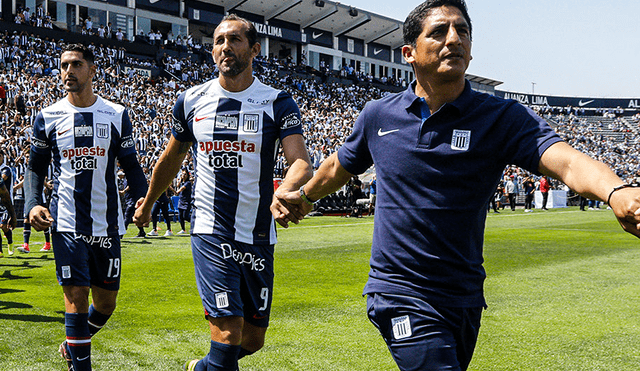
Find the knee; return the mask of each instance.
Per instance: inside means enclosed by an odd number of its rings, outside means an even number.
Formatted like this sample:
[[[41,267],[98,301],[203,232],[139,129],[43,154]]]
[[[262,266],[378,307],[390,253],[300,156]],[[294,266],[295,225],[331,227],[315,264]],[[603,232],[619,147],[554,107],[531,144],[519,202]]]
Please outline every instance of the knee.
[[[114,301],[111,302],[109,301],[98,303],[97,304],[94,300],[94,306],[96,310],[105,315],[111,315],[115,310],[116,306],[116,302]]]
[[[261,349],[264,345],[264,336],[252,336],[248,337],[243,337],[242,343],[241,344],[242,348],[251,353],[254,353]]]
[[[89,294],[89,287],[72,286],[68,286],[64,288],[64,294],[66,305],[65,305],[68,311],[77,312],[85,312],[88,310]]]

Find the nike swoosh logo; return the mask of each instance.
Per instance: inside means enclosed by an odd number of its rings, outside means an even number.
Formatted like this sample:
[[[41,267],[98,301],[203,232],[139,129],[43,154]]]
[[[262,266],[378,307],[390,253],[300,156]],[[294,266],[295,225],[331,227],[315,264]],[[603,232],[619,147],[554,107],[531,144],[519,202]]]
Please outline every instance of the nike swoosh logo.
[[[65,129],[67,130],[58,131],[58,133],[56,134],[61,135],[69,131],[71,129],[69,128]]]
[[[161,0],[149,0],[151,4],[157,3],[157,2]]]
[[[83,357],[84,358],[77,357],[77,361],[80,361],[81,362],[86,360],[90,358],[90,354],[89,356]]]
[[[381,137],[385,136],[392,133],[399,131],[401,129],[397,129],[386,131],[382,131],[381,127],[378,132],[378,136]]]
[[[206,117],[195,118],[195,122],[198,122],[204,119],[208,118],[208,116],[204,116]]]
[[[374,49],[374,55],[376,55],[380,54],[383,50],[384,49]]]
[[[324,34],[323,32],[321,33],[316,34],[314,31],[312,34],[312,38],[315,39],[316,39]]]
[[[582,107],[587,105],[595,101],[593,100],[591,100],[584,102],[581,100],[579,102],[579,106]]]

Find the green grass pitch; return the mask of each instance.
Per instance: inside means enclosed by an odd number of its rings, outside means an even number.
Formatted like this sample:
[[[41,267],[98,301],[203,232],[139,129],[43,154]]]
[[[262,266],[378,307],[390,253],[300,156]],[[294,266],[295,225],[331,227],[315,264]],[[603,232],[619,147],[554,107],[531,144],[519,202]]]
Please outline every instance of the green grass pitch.
[[[478,344],[470,370],[640,370],[640,242],[622,231],[609,210],[581,212],[575,208],[525,214],[520,210],[488,215],[485,239],[485,264],[488,274],[485,289],[489,308],[485,311]],[[281,371],[300,370],[383,371],[396,369],[383,341],[365,315],[365,299],[360,295],[367,277],[373,218],[349,219],[337,217],[309,218],[288,230],[280,229],[276,255],[276,279],[271,323],[265,346],[261,351],[240,361],[241,370]],[[209,336],[195,284],[188,236],[135,240],[131,228],[123,243],[123,280],[116,311],[107,325],[93,340],[93,366],[97,370],[180,370],[185,360],[202,357],[208,350]],[[64,338],[64,325],[62,292],[56,281],[53,254],[33,253],[9,258],[5,255],[0,261],[0,370],[65,370],[66,366],[57,353],[57,347]],[[32,251],[39,250],[43,237],[42,233],[32,233]],[[21,242],[21,230],[15,230],[14,240]],[[461,214],[460,228],[464,228],[464,218]]]

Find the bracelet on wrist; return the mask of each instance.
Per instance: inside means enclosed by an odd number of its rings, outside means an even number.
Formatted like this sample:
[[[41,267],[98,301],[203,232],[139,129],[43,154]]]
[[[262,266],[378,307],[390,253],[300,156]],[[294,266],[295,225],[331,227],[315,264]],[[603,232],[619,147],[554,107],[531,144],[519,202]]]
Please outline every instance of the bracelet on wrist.
[[[301,186],[299,190],[301,199],[307,204],[311,206],[313,206],[314,205],[316,201],[311,200],[305,193],[304,190],[304,186],[305,185]]]
[[[638,183],[626,183],[628,184],[624,184],[614,187],[613,189],[610,193],[607,200],[607,204],[610,206],[610,200],[612,196],[616,191],[626,188],[633,188],[640,187],[640,184]]]

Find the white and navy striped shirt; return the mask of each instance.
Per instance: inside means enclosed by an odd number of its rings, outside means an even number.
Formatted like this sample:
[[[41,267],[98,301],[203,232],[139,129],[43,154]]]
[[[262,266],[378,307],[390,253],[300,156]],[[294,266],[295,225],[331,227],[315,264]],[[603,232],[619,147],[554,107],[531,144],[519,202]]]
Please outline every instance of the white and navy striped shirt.
[[[123,219],[117,185],[116,166],[117,159],[135,153],[131,122],[124,107],[98,97],[97,101],[90,107],[82,108],[71,105],[66,98],[42,110],[35,120],[32,141],[32,152],[43,155],[53,154],[54,176],[53,182],[54,188],[50,211],[54,220],[53,225],[55,232],[72,232],[93,236],[117,236],[126,233]]]
[[[276,244],[275,222],[269,209],[273,195],[273,169],[279,141],[289,135],[302,134],[302,128],[299,109],[289,94],[263,84],[255,77],[252,86],[241,92],[228,92],[221,87],[217,79],[189,89],[180,95],[173,109],[174,121],[172,133],[179,142],[193,142],[195,177],[193,189],[195,210],[192,214],[192,232],[196,234],[218,234],[247,244]]]

